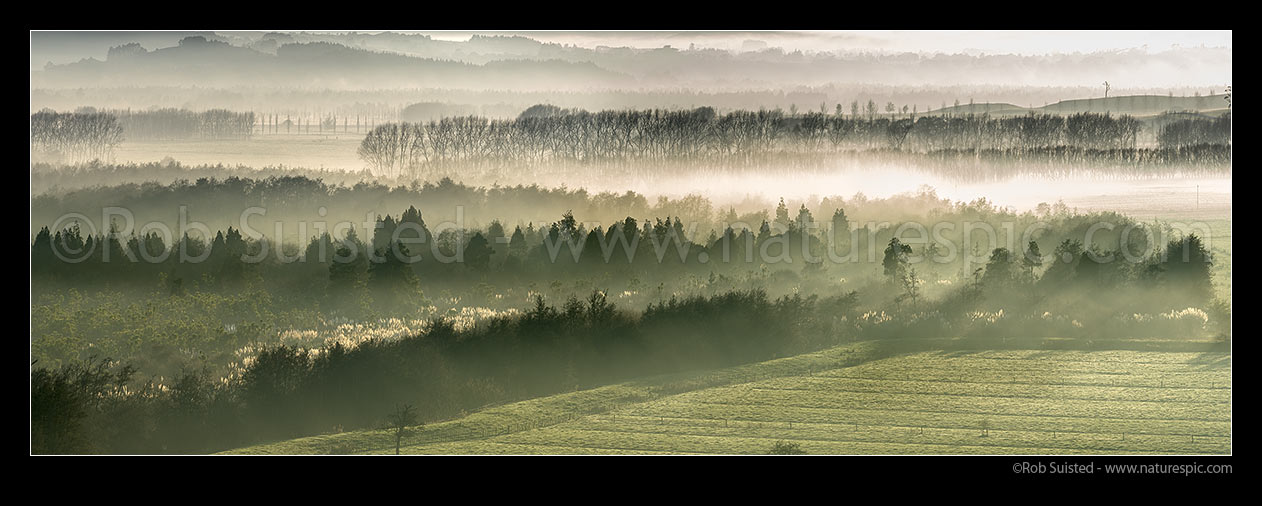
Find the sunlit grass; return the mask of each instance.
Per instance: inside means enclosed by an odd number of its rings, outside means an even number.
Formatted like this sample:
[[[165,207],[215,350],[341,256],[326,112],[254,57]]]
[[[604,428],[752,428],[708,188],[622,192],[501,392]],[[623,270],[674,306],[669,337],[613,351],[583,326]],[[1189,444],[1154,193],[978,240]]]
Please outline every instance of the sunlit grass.
[[[804,355],[728,369],[671,375],[493,407],[456,420],[426,426],[404,444],[406,453],[445,454],[762,454],[777,441],[797,442],[810,454],[959,454],[963,453],[1072,454],[1230,453],[1231,449],[1231,403],[1230,354],[1218,352],[1062,351],[1026,350],[984,351],[927,351],[878,359],[891,353],[949,344],[949,339],[892,344],[868,341]],[[393,445],[385,431],[367,431],[299,439],[242,449],[232,453],[327,453],[336,445],[357,453],[393,453]]]

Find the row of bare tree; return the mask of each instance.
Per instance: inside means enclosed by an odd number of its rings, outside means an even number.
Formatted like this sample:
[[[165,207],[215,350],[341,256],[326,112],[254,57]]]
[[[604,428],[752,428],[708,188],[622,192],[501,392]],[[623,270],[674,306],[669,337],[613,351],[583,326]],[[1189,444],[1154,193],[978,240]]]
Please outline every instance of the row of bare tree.
[[[403,123],[379,125],[364,138],[358,154],[379,173],[387,176],[410,175],[427,164],[458,162],[476,165],[487,163],[532,163],[558,161],[602,162],[631,160],[650,162],[698,159],[751,160],[770,153],[812,153],[870,149],[893,149],[920,153],[948,149],[1015,151],[1064,147],[1087,149],[1134,149],[1142,127],[1133,117],[1086,113],[1069,116],[1040,115],[1006,118],[972,115],[955,117],[933,116],[898,119],[809,113],[789,116],[778,110],[739,111],[718,115],[709,107],[681,111],[653,110],[602,111],[597,113],[572,111],[551,115],[526,115],[510,120],[494,120],[478,117],[451,117],[423,123]]]
[[[1197,117],[1172,121],[1161,128],[1158,137],[1158,142],[1162,147],[1179,148],[1209,144],[1217,144],[1230,145],[1231,141],[1232,126],[1230,112],[1217,118],[1209,120]]]
[[[35,153],[56,158],[73,163],[95,160],[109,160],[112,156],[113,150],[123,139],[123,130],[115,116],[100,112],[84,112],[60,113],[49,111],[42,111],[31,115],[31,149]]]
[[[221,109],[216,109],[198,112],[182,109],[167,108],[150,111],[116,111],[112,112],[118,119],[129,140],[228,139],[242,139],[250,137],[254,130],[255,116],[254,112],[237,112]]]
[[[31,148],[34,153],[68,163],[86,162],[99,159],[108,161],[112,156],[114,148],[126,138],[133,140],[211,139],[218,140],[248,138],[253,132],[255,117],[254,112],[236,112],[220,109],[197,112],[172,108],[149,111],[99,111],[93,108],[82,108],[74,112],[61,113],[50,110],[44,110],[31,115]]]

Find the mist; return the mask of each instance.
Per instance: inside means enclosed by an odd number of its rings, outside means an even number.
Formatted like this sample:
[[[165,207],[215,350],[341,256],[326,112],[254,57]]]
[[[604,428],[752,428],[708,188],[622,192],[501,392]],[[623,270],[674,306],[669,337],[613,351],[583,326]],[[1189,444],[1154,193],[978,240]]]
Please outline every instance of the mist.
[[[1068,454],[1075,453],[1230,454],[1232,121],[1231,31],[678,31],[363,32],[315,31],[31,31],[30,82],[31,454],[768,454]]]

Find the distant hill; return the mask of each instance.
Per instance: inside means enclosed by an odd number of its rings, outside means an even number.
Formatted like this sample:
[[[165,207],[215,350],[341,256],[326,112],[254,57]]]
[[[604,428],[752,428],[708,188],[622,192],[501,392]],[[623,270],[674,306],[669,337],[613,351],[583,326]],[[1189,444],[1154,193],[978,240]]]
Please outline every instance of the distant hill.
[[[191,36],[180,40],[178,46],[149,50],[135,43],[124,50],[111,50],[104,61],[92,58],[31,72],[32,87],[125,86],[257,86],[264,83],[283,87],[372,88],[377,87],[494,89],[512,86],[541,89],[568,89],[574,87],[633,85],[635,80],[628,75],[607,70],[589,62],[570,62],[553,59],[528,60],[506,59],[477,64],[410,56],[396,53],[374,51],[325,42],[282,44],[272,53],[199,36]]]
[[[169,47],[191,35],[271,55],[292,44],[336,45],[369,53],[388,53],[420,60],[441,61],[479,66],[506,60],[554,61],[591,65],[606,72],[635,78],[631,83],[619,82],[620,87],[701,88],[729,90],[867,83],[894,86],[969,87],[923,100],[893,99],[896,104],[938,104],[938,100],[985,96],[990,100],[1029,105],[1070,96],[1095,95],[1102,74],[1124,81],[1128,93],[1164,93],[1168,90],[1211,89],[1208,85],[1170,87],[1168,80],[1184,81],[1181,76],[1215,76],[1201,78],[1210,83],[1231,82],[1231,48],[1174,48],[1164,51],[1110,51],[1048,55],[908,53],[876,54],[830,51],[792,51],[777,47],[737,52],[705,47],[636,47],[584,46],[543,41],[526,36],[476,35],[467,40],[443,40],[420,34],[389,33],[133,32],[43,32],[32,35],[30,63],[32,72],[89,59],[100,62],[112,48],[134,42],[149,50]],[[500,89],[518,84],[511,76],[500,82],[490,79],[475,79],[481,87],[496,86]],[[871,96],[846,94],[829,100],[878,99],[885,103],[888,89]],[[1041,91],[1000,91],[1001,95],[983,93],[982,88],[1003,87],[1036,87]],[[217,86],[218,75],[185,75],[189,81],[205,76],[213,81],[198,86]],[[64,87],[94,86],[91,75]],[[580,84],[565,77],[556,77],[568,91]],[[318,82],[298,84],[330,88],[327,77]],[[595,88],[610,86],[598,80],[581,82]],[[1059,87],[1077,90],[1063,94],[1047,90]],[[63,86],[34,79],[34,86]],[[119,86],[137,86],[138,75]],[[449,88],[463,85],[443,82],[436,87]],[[255,79],[247,86],[270,86]],[[813,109],[818,101],[801,104]],[[399,87],[416,88],[404,82]]]
[[[1135,116],[1150,116],[1168,112],[1219,113],[1224,112],[1228,105],[1223,94],[1187,97],[1178,96],[1138,95],[1064,100],[1041,107],[1028,108],[1006,103],[989,103],[963,104],[925,112],[929,115],[948,114],[956,115],[979,114],[988,114],[992,116],[1024,115],[1028,113],[1066,115],[1090,112],[1097,113],[1125,114]]]
[[[1120,114],[1141,115],[1159,114],[1165,112],[1202,111],[1225,108],[1227,104],[1223,94],[1194,97],[1187,97],[1144,95],[1119,96],[1115,97],[1066,100],[1035,109],[1035,111],[1059,114],[1070,114],[1086,112],[1107,112]]]
[[[933,110],[926,113],[933,115],[941,114],[960,115],[974,114],[978,115],[983,114],[997,115],[1024,114],[1030,110],[1013,104],[1005,103],[976,103],[974,104],[964,104]]]
[[[50,64],[65,64],[90,58],[101,59],[105,58],[109,48],[130,43],[137,43],[147,48],[158,48],[176,46],[181,39],[191,36],[201,36],[210,40],[227,40],[213,32],[165,31],[154,32],[134,31],[93,31],[73,32],[51,31],[32,31],[30,35],[30,71],[39,70]]]

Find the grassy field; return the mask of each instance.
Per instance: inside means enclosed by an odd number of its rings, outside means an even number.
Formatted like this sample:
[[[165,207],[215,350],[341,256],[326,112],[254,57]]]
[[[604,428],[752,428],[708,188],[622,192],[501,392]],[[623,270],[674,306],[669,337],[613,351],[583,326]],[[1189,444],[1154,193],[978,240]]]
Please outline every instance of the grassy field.
[[[1226,352],[1011,350],[977,351],[927,350],[963,345],[946,340],[862,342],[816,353],[723,370],[667,376],[520,402],[483,410],[460,419],[425,426],[403,441],[406,454],[762,454],[778,440],[794,442],[810,454],[1159,454],[1218,454],[1231,452],[1231,402],[1230,355]],[[383,431],[366,431],[311,437],[242,449],[230,453],[394,453],[393,438]]]

